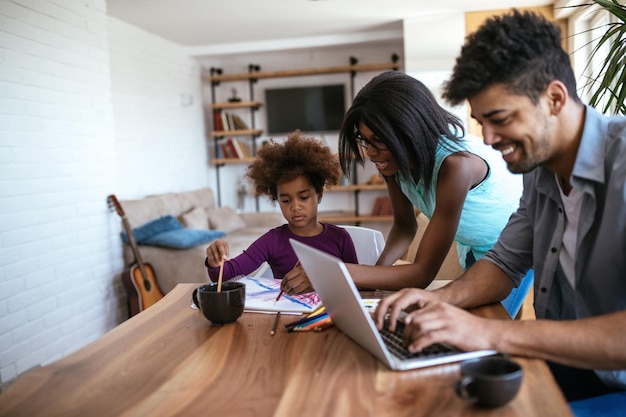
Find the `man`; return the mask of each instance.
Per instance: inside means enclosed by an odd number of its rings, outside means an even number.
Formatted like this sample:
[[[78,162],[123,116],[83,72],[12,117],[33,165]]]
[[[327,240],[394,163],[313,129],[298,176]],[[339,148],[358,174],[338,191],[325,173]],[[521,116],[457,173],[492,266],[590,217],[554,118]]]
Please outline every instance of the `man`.
[[[469,100],[473,117],[482,125],[484,142],[502,153],[510,171],[524,174],[524,189],[518,210],[511,217],[492,250],[459,278],[447,286],[433,293],[415,289],[405,289],[381,301],[374,317],[380,328],[387,312],[393,324],[400,311],[411,306],[418,306],[406,318],[405,338],[411,351],[416,351],[435,342],[444,342],[466,350],[493,349],[503,353],[541,358],[547,361],[566,397],[570,401],[617,392],[623,402],[626,380],[626,117],[607,118],[582,103],[577,95],[575,79],[567,53],[562,48],[559,28],[538,15],[513,11],[506,15],[489,19],[477,32],[468,37],[444,90],[444,98],[454,104]],[[536,321],[500,321],[478,318],[461,309],[499,301],[505,297],[531,267],[535,272],[535,303]]]

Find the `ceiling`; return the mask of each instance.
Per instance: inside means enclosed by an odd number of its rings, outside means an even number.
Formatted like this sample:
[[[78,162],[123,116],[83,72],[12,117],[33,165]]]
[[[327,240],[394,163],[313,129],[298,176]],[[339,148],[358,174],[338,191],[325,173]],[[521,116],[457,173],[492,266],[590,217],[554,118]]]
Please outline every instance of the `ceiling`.
[[[502,9],[512,7],[531,7],[552,4],[551,0],[106,0],[109,15],[188,48],[191,55],[206,55],[219,54],[225,51],[235,52],[258,51],[276,43],[276,49],[287,49],[290,42],[302,47],[311,47],[402,38],[402,19],[417,19],[469,11],[482,11]]]

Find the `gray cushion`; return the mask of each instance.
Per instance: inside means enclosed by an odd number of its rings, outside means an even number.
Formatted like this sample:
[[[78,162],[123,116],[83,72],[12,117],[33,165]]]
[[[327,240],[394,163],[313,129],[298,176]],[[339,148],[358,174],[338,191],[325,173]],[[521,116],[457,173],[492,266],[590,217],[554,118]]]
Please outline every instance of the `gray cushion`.
[[[222,207],[220,208],[215,208],[207,210],[209,225],[211,229],[218,229],[229,233],[233,231],[245,228],[247,223],[230,207]]]

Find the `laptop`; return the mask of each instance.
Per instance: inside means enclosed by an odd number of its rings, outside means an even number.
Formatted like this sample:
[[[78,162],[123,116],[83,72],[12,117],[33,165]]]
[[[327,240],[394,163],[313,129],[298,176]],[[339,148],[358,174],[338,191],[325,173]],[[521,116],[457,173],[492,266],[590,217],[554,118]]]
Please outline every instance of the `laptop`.
[[[369,312],[363,304],[359,293],[344,263],[340,259],[290,238],[290,243],[333,322],[337,328],[393,370],[407,370],[460,361],[473,358],[497,354],[497,351],[487,350],[465,352],[452,347],[439,344],[431,346],[416,354],[410,354],[404,347],[401,340],[401,336],[378,330]]]

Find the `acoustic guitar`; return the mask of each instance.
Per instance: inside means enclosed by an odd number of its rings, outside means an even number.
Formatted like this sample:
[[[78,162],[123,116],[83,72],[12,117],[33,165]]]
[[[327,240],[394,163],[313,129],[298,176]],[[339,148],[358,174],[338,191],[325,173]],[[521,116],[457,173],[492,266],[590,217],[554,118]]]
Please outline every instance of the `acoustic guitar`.
[[[157,284],[154,270],[150,264],[143,261],[135,240],[128,220],[120,203],[114,195],[109,195],[106,199],[111,210],[115,211],[121,217],[124,228],[128,236],[129,242],[135,258],[135,262],[130,265],[130,268],[122,273],[122,279],[128,295],[129,316],[132,316],[145,309],[151,306],[165,296]]]

